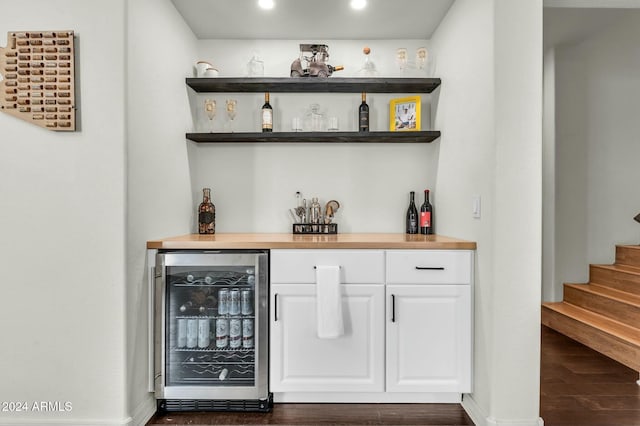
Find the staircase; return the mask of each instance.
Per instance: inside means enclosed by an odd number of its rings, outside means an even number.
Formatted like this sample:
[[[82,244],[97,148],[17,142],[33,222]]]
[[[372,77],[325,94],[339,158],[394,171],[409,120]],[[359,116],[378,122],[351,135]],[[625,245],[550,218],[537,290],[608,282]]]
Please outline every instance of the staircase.
[[[564,297],[562,302],[542,304],[542,323],[547,326],[639,372],[640,370],[640,246],[616,246],[616,258],[614,265],[590,265],[590,278],[588,284],[564,284]]]

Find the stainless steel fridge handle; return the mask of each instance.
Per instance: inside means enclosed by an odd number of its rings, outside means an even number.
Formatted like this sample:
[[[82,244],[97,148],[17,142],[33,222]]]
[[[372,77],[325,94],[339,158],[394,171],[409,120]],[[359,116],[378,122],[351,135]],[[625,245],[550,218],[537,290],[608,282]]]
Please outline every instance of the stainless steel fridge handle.
[[[149,254],[148,259],[148,290],[149,294],[148,307],[148,392],[155,392],[155,339],[155,287],[155,249],[154,252]]]

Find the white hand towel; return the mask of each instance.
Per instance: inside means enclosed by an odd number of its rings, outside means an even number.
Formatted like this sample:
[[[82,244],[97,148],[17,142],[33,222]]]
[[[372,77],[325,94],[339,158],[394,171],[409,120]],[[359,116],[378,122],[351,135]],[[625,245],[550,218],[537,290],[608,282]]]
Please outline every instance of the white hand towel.
[[[341,337],[344,333],[344,326],[342,308],[342,302],[340,280],[340,266],[316,266],[316,291],[317,333],[319,338],[329,339]]]

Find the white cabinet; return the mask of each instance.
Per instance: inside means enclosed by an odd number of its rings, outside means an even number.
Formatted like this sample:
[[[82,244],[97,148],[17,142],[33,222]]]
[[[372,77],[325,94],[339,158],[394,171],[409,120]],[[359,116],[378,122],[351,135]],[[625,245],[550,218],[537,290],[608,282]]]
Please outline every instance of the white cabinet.
[[[472,303],[473,251],[467,250],[271,250],[270,349],[270,390],[285,397],[279,401],[356,402],[459,402],[460,393],[472,392]],[[315,265],[331,265],[340,266],[340,274],[345,335],[335,339],[317,338]]]
[[[386,291],[388,304],[387,337],[386,390],[390,392],[471,392],[472,338],[472,298],[471,288],[473,264],[472,252],[465,250],[388,250],[386,254]]]
[[[390,392],[471,392],[471,336],[470,285],[388,285],[386,288],[389,307],[386,342],[387,353],[386,372],[386,390]]]
[[[384,392],[385,299],[384,280],[384,250],[271,250],[270,351],[270,391],[278,392]],[[318,338],[316,318],[316,282],[314,267],[319,265],[339,266],[342,295],[342,308],[344,323],[344,335],[337,338]]]
[[[270,391],[275,392],[289,392],[293,391],[314,392],[380,392],[384,390],[384,285],[343,285],[342,305],[345,328],[344,336],[331,339],[317,338],[316,317],[316,286],[307,284],[294,285],[288,284],[271,284],[271,308]]]

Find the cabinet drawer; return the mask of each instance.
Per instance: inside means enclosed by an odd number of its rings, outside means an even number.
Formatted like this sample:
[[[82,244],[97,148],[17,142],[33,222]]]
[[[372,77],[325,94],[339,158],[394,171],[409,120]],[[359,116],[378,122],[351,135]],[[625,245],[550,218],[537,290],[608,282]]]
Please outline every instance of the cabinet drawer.
[[[271,250],[271,283],[289,283],[294,284],[315,283],[316,279],[314,265],[335,265],[340,266],[340,275],[341,283],[347,284],[384,283],[384,250],[331,250],[321,249],[319,250]]]
[[[392,284],[471,284],[472,252],[465,250],[388,250],[386,254],[386,282]]]

